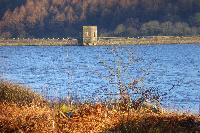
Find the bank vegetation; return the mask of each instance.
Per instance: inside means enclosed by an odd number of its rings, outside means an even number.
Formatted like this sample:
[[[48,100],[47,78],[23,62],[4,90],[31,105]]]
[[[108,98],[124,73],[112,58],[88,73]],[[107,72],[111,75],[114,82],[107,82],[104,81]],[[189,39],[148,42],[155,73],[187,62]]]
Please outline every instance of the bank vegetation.
[[[41,132],[67,132],[71,133],[78,132],[92,132],[90,133],[97,132],[105,133],[118,132],[128,133],[130,132],[145,133],[181,132],[183,133],[199,131],[200,121],[200,117],[196,115],[183,113],[162,111],[156,111],[146,106],[138,107],[140,106],[131,107],[125,106],[121,104],[115,103],[111,104],[99,103],[71,103],[67,101],[57,102],[50,102],[44,99],[39,95],[24,87],[7,82],[3,81],[0,84],[0,132]]]

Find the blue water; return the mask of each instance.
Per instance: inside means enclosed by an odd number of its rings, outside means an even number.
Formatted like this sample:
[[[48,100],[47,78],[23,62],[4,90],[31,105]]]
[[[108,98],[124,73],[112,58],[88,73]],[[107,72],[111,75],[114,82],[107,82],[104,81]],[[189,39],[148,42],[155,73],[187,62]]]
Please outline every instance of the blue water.
[[[146,45],[141,46],[137,45],[133,46],[98,46],[94,47],[68,46],[43,46],[45,47],[37,46],[0,47],[0,78],[31,87],[35,91],[40,93],[48,98],[64,98],[71,96],[79,100],[86,101],[98,101],[104,99],[110,99],[117,98],[118,91],[118,87],[116,84],[119,78],[122,83],[126,85],[136,79],[140,79],[138,86],[144,89],[152,88],[160,93],[166,93],[168,94],[162,97],[162,106],[169,109],[195,112],[199,112],[200,100],[200,45],[193,45]]]

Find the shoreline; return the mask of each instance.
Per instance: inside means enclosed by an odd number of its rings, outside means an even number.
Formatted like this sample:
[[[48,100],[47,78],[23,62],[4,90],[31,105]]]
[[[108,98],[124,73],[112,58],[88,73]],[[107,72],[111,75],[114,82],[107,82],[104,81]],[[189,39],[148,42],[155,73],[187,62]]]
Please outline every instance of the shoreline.
[[[148,37],[129,38],[121,38],[107,39],[100,39],[97,43],[97,45],[160,45],[177,44],[200,44],[200,36],[150,36]]]
[[[196,114],[173,112],[169,112],[165,110],[161,110],[161,111],[153,109],[151,105],[149,106],[140,105],[132,106],[128,106],[128,104],[121,102],[111,103],[75,103],[70,100],[62,101],[59,102],[55,101],[49,101],[42,97],[43,96],[34,92],[28,88],[12,83],[6,82],[0,82],[0,95],[3,97],[0,97],[0,125],[0,132],[56,132],[54,133],[62,132],[66,132],[71,133],[78,132],[82,133],[87,132],[95,133],[93,132],[118,132],[135,131],[140,132],[153,131],[166,132],[164,131],[175,132],[188,132],[192,131],[196,132],[199,131],[200,123],[200,117]]]
[[[145,36],[143,37],[132,38],[128,37],[118,37],[107,39],[101,38],[100,37],[96,43],[96,45],[84,45],[79,42],[78,39],[73,38],[69,39],[70,38],[56,39],[14,39],[0,39],[0,46],[101,46],[120,45],[160,45],[187,44],[200,44],[200,36]]]
[[[76,39],[62,38],[64,39],[18,39],[20,38],[16,39],[15,38],[13,39],[0,39],[0,46],[75,46],[73,45],[77,46],[78,44],[78,40]]]

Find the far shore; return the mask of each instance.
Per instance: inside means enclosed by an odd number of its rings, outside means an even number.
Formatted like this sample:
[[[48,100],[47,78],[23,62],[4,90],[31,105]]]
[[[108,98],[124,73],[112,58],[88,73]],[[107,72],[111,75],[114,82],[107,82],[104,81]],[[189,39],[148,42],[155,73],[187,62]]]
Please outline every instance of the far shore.
[[[96,43],[96,45],[139,45],[150,45],[169,44],[200,44],[200,36],[143,36],[141,37],[111,37],[109,38],[99,37],[98,41],[94,43]],[[13,38],[11,39],[0,39],[0,46],[75,46],[73,45],[78,46],[83,45],[77,40],[79,39],[71,38],[65,38],[59,39],[61,38],[53,39],[55,38],[51,39],[31,39],[25,38],[27,39],[17,38]]]
[[[124,38],[120,38],[106,39],[102,39],[98,40],[97,45],[151,45],[168,44],[200,44],[200,36],[143,36],[145,37],[141,37],[129,38],[130,37]]]
[[[46,39],[32,39],[26,38],[27,39],[18,38],[13,38],[11,39],[0,39],[0,46],[60,46],[71,45],[69,46],[74,45],[78,45],[78,43],[77,39],[69,38],[65,38],[59,39],[61,38],[53,39],[55,38],[51,39],[47,38],[49,39],[44,38]]]

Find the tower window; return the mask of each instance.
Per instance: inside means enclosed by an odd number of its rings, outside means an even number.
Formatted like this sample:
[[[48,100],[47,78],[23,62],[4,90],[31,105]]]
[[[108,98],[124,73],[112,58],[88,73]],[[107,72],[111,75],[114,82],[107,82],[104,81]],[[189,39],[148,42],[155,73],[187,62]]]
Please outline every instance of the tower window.
[[[89,35],[88,32],[85,32],[85,34],[88,38]]]

